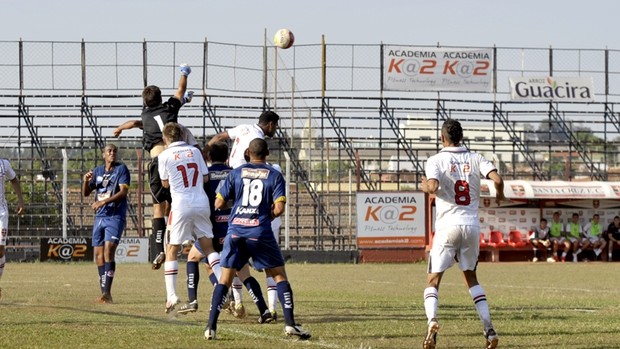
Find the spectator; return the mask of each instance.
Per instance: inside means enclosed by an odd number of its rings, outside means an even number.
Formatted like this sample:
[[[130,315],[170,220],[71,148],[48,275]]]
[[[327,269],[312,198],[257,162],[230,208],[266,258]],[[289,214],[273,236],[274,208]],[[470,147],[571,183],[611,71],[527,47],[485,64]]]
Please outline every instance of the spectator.
[[[582,249],[586,249],[591,246],[595,254],[595,261],[604,249],[607,243],[604,238],[601,224],[599,222],[600,218],[598,214],[594,214],[591,222],[587,224],[584,228],[584,237],[582,240]]]
[[[534,257],[532,261],[535,262],[539,261],[538,254],[538,248],[542,247],[546,248],[547,252],[546,254],[547,258],[547,262],[556,262],[552,255],[552,251],[550,237],[550,229],[545,218],[541,218],[539,226],[534,229],[531,233],[529,237],[529,241],[533,249]]]

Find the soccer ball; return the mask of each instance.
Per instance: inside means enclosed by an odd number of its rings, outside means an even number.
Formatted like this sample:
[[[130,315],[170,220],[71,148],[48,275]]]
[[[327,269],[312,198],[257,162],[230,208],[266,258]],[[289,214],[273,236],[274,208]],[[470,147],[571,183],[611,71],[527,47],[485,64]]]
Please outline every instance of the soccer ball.
[[[287,49],[293,46],[294,42],[294,36],[292,32],[288,29],[280,29],[275,33],[274,38],[274,45],[278,47],[278,48]]]

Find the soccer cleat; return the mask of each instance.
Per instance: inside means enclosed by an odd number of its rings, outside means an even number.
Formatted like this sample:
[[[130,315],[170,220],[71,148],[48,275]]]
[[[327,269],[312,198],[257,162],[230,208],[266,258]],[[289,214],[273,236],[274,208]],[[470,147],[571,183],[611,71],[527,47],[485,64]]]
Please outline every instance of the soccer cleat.
[[[216,338],[216,331],[212,329],[208,328],[206,328],[204,333],[205,339],[210,340],[215,340]]]
[[[494,349],[498,346],[499,338],[497,334],[494,329],[490,328],[485,334],[486,340],[486,349]]]
[[[270,323],[275,322],[274,313],[268,310],[266,310],[258,319],[258,323],[262,324],[266,323]]]
[[[165,261],[165,254],[164,252],[160,252],[153,261],[152,264],[152,268],[153,270],[157,270],[161,268],[161,267]]]
[[[178,303],[180,302],[179,298],[175,296],[175,297],[172,301],[168,301],[166,302],[165,311],[167,314],[173,311]]]
[[[242,319],[247,317],[247,314],[244,306],[241,302],[240,304],[235,304],[235,306],[232,314],[235,318]]]
[[[294,325],[296,326],[285,326],[285,334],[288,336],[296,336],[300,338],[298,339],[306,340],[310,338],[311,337],[311,333],[309,331],[305,330],[298,324]]]
[[[536,257],[535,256],[532,260],[532,262],[538,262],[538,258]]]
[[[224,303],[221,310],[229,314],[233,314],[234,312],[235,304],[234,300],[227,299]]]
[[[276,310],[270,310],[271,316],[273,320],[270,322],[275,323],[277,322],[277,316],[278,318]]]
[[[110,293],[104,293],[97,299],[97,303],[102,304],[111,304],[114,302]]]
[[[548,259],[547,257],[547,262],[552,263],[556,262],[556,259],[555,259],[551,257],[549,257]]]
[[[196,312],[198,309],[198,305],[197,301],[193,301],[193,302],[183,304],[178,310],[177,313],[182,314],[186,314]]]
[[[573,263],[577,263],[578,261],[577,254],[573,254]]]
[[[423,348],[426,349],[433,349],[436,347],[436,343],[437,333],[439,330],[439,325],[436,319],[432,318],[428,325],[427,334],[423,343]]]

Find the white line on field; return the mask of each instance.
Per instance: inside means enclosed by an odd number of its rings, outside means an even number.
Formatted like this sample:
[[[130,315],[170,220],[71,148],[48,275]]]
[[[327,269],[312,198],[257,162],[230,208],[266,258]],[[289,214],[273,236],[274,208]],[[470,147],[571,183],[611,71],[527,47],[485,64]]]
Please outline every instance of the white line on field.
[[[284,342],[289,342],[294,341],[297,343],[304,345],[320,347],[338,349],[345,348],[333,343],[328,343],[321,340],[310,340],[304,341],[298,340],[300,341],[295,341],[295,339],[279,338],[277,339]],[[225,329],[225,331],[240,334],[249,337],[267,339],[273,339],[273,337],[265,334],[261,334],[256,332],[234,329]]]
[[[532,289],[535,290],[561,291],[570,291],[592,293],[604,293],[617,294],[618,290],[606,290],[586,288],[579,288],[557,287],[540,286],[512,285],[505,285],[485,283],[482,287],[487,287],[502,288]],[[445,283],[445,285],[456,286],[462,286],[462,283]],[[444,283],[441,284],[444,285]]]

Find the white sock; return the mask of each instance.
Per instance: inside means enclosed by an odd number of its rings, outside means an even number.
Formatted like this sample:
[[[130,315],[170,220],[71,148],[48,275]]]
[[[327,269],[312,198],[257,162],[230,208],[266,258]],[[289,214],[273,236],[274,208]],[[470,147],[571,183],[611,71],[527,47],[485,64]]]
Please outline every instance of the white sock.
[[[437,318],[436,317],[438,305],[438,290],[434,287],[427,287],[424,291],[424,305],[427,318],[429,323],[431,319]]]
[[[168,261],[164,262],[164,266],[165,282],[167,294],[167,301],[173,301],[176,296],[176,286],[178,274],[178,261],[174,261]]]
[[[277,292],[277,286],[275,280],[271,277],[267,277],[266,280],[267,287],[268,303],[268,307],[270,311],[275,311],[277,308],[277,301],[278,297]]]
[[[594,250],[596,256],[599,256],[601,252],[602,252],[600,248],[598,248]]]
[[[218,280],[219,281],[221,276],[220,257],[219,253],[215,252],[211,252],[207,257],[208,262],[211,268]]]
[[[473,300],[480,319],[483,325],[485,333],[492,327],[490,313],[486,296],[483,289],[480,285],[476,285],[469,289],[469,292]]]
[[[567,256],[567,252],[565,250],[562,254],[562,258],[565,258]]]
[[[4,272],[6,261],[6,255],[0,258],[0,278],[1,278]]]
[[[576,252],[575,254],[579,254],[583,251],[582,250],[580,247]]]
[[[243,285],[238,277],[234,277],[232,287],[233,294],[235,302],[235,304],[242,304],[242,295]]]

